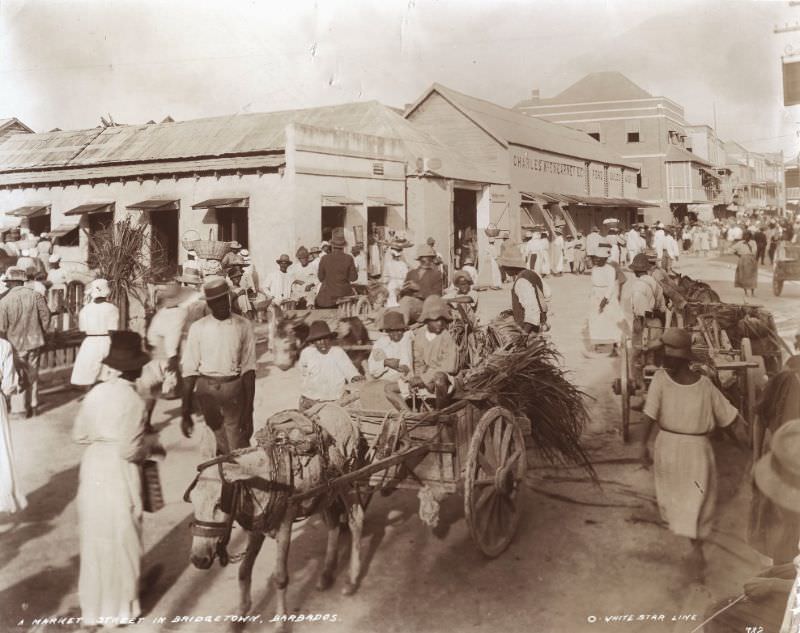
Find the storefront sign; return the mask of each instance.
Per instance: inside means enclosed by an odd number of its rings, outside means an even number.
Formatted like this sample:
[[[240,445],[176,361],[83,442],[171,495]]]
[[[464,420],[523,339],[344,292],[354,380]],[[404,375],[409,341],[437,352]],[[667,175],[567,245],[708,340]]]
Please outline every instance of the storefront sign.
[[[582,160],[563,157],[557,155],[511,146],[509,150],[513,188],[521,191],[571,193],[582,195],[586,193],[586,169],[585,164]]]
[[[608,197],[623,197],[623,187],[622,168],[620,167],[608,166]]]
[[[589,191],[588,195],[598,197],[604,197],[606,188],[606,170],[604,165],[596,163],[591,163],[589,169]]]

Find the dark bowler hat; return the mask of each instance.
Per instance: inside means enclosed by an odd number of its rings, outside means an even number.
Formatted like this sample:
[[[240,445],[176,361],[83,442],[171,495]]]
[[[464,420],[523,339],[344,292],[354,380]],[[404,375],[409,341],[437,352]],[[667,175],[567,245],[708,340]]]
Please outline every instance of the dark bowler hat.
[[[403,314],[395,310],[389,310],[383,314],[383,321],[381,330],[386,331],[391,331],[406,330],[408,329],[404,319]]]
[[[229,293],[230,288],[226,280],[221,277],[214,277],[214,278],[206,282],[203,287],[204,297],[206,301],[211,301],[222,297]]]
[[[317,340],[327,338],[336,338],[337,334],[331,331],[327,323],[321,320],[318,320],[311,323],[306,341],[310,343]]]
[[[645,253],[638,253],[634,258],[630,266],[630,269],[635,272],[645,272],[649,270],[651,266],[650,261],[648,257]]]
[[[142,350],[142,340],[140,335],[136,332],[121,330],[109,331],[111,339],[111,345],[108,355],[102,360],[104,364],[113,369],[120,371],[129,371],[139,369],[149,362],[150,356]]]

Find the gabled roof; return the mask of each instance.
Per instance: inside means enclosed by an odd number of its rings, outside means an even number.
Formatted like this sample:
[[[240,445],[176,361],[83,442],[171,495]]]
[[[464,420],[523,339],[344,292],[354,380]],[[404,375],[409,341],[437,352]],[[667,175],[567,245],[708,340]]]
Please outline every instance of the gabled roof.
[[[7,128],[14,127],[15,125],[23,128],[29,133],[33,133],[33,130],[26,125],[14,116],[10,118],[0,118],[0,134]]]
[[[434,92],[440,95],[458,110],[506,148],[511,143],[564,155],[617,165],[635,166],[585,133],[559,124],[553,123],[480,99],[457,92],[439,84],[433,84],[417,101],[407,108],[405,117],[409,118],[416,108]]]
[[[401,140],[406,148],[408,158],[435,157],[442,159],[442,168],[436,172],[447,177],[488,182],[482,170],[453,150],[444,146],[429,135],[419,130],[392,109],[374,101],[313,108],[265,113],[241,114],[184,121],[153,124],[111,126],[75,131],[66,131],[12,136],[0,145],[0,172],[69,167],[83,167],[243,156],[282,152],[286,146],[285,129],[291,123]]]
[[[709,167],[713,167],[713,164],[709,161],[695,154],[675,145],[670,145],[666,154],[665,162],[686,162],[688,161]]]

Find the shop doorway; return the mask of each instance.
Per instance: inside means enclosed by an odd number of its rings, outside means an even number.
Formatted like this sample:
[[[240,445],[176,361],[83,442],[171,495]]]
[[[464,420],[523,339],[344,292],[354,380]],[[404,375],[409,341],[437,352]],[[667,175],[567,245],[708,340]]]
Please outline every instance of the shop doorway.
[[[31,233],[38,236],[42,233],[51,231],[51,218],[49,212],[42,215],[29,217],[27,220],[29,229]]]
[[[453,214],[454,246],[456,267],[460,268],[465,257],[471,256],[477,267],[477,254],[478,250],[477,237],[477,192],[473,190],[454,188]]]
[[[164,211],[151,212],[150,216],[151,228],[151,247],[153,255],[153,265],[159,276],[166,278],[174,276],[177,272],[178,264],[179,222],[178,210],[166,210]]]
[[[245,249],[249,248],[248,208],[218,208],[216,213],[218,228],[218,240],[230,242],[235,241],[239,242]]]
[[[346,208],[342,206],[323,206],[321,210],[321,233],[323,241],[330,241],[335,229],[344,229],[346,214]]]
[[[385,242],[388,234],[387,225],[388,209],[384,205],[383,207],[367,207],[367,214],[368,238],[367,249],[368,271],[371,276],[378,276],[382,274],[382,263],[386,248],[381,242]]]

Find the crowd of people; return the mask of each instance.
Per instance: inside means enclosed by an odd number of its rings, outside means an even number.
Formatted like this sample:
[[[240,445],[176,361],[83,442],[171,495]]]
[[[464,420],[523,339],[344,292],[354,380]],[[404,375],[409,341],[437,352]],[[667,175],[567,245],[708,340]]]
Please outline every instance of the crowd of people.
[[[422,399],[439,410],[449,402],[459,368],[459,351],[449,328],[459,306],[474,315],[478,302],[478,271],[473,253],[460,257],[460,268],[448,276],[445,261],[431,238],[417,248],[413,261],[406,254],[415,246],[402,238],[389,241],[382,266],[368,268],[363,245],[356,243],[348,252],[344,236],[335,233],[329,242],[278,256],[262,283],[246,249],[236,242],[220,261],[202,261],[192,252],[178,277],[159,288],[157,305],[144,337],[122,329],[108,280],[95,278],[88,286],[77,324],[85,336],[75,360],[70,382],[84,391],[72,438],[88,447],[82,456],[78,501],[81,548],[79,594],[85,624],[106,615],[129,619],[139,614],[138,581],[142,551],[143,460],[164,453],[149,422],[156,400],[163,395],[181,397],[181,433],[192,436],[197,412],[213,435],[217,455],[249,446],[253,433],[256,357],[255,328],[259,292],[270,302],[328,309],[366,289],[370,276],[384,287],[377,318],[380,333],[362,367],[332,342],[336,334],[323,319],[312,322],[297,362],[301,379],[298,409],[308,412],[326,403],[342,401],[349,384],[375,380],[392,409],[407,411]],[[792,226],[703,223],[678,227],[636,225],[621,233],[613,222],[593,227],[586,237],[530,230],[521,245],[493,238],[481,264],[491,266],[491,288],[510,284],[510,317],[527,335],[546,333],[552,295],[547,276],[591,273],[588,332],[592,345],[615,345],[624,331],[640,342],[646,326],[661,322],[668,301],[680,300],[670,293],[669,270],[687,249],[697,255],[730,251],[738,255],[737,284],[746,287],[755,260],[776,257],[770,243],[797,239]],[[663,366],[656,374],[641,407],[649,426],[642,443],[642,460],[649,462],[650,429],[661,429],[653,449],[656,492],[662,516],[674,532],[691,540],[693,565],[704,566],[703,542],[709,533],[715,498],[715,466],[708,436],[715,427],[727,427],[742,419],[713,383],[692,367],[691,335],[673,327],[651,346],[663,354]],[[0,309],[0,447],[0,512],[20,512],[27,504],[15,473],[6,397],[19,398],[24,417],[38,413],[37,369],[52,314],[44,293],[28,272],[41,264],[51,284],[65,283],[57,256],[39,251],[37,258],[22,252],[16,265],[5,271]],[[782,422],[800,414],[797,395],[798,365],[794,363],[765,387],[762,422],[775,443]],[[792,550],[787,541],[797,537],[795,521],[781,542],[784,559]],[[634,353],[633,364],[640,367],[644,358]],[[767,441],[758,450],[766,454]]]

